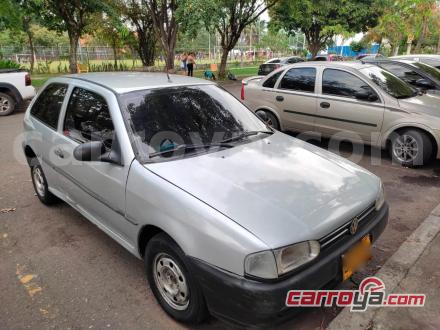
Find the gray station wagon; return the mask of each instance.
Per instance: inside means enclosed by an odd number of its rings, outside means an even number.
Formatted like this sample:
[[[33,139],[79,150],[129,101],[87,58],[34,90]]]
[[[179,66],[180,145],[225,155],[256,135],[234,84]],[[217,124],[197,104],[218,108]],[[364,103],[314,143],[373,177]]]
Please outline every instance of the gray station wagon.
[[[334,285],[349,277],[367,261],[366,254],[354,255],[361,245],[366,253],[385,228],[389,216],[380,179],[362,168],[336,155],[272,129],[230,94],[209,81],[159,73],[101,73],[68,76],[50,79],[30,105],[25,115],[23,148],[29,164],[36,193],[41,202],[49,204],[62,199],[137,257],[143,259],[150,287],[163,309],[176,320],[189,323],[201,322],[210,314],[240,324],[262,325],[282,321],[294,312],[285,305],[288,290],[297,288],[316,289]]]

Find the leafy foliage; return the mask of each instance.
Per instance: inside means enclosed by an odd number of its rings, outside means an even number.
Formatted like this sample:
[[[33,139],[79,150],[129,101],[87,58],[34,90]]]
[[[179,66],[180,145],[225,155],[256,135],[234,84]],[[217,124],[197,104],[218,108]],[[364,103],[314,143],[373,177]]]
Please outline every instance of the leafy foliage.
[[[368,27],[375,26],[380,13],[380,8],[376,0],[298,0],[294,1],[286,0],[281,0],[270,10],[271,24],[279,28],[283,28],[290,33],[294,35],[297,31],[301,31],[305,34],[308,44],[309,50],[312,54],[312,56],[316,56],[319,51],[324,48],[334,35],[342,31],[351,32],[357,32],[366,31]]]
[[[19,69],[21,68],[20,64],[10,60],[0,60],[0,69]]]

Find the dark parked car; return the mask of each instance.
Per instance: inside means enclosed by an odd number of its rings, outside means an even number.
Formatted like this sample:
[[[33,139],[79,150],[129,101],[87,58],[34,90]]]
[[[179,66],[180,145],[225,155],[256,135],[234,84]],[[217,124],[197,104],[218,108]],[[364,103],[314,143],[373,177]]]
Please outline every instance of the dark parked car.
[[[296,63],[300,62],[304,62],[304,59],[300,57],[296,56],[295,56],[290,57],[276,58],[271,59],[264,63],[259,66],[258,75],[266,75],[277,69],[282,66]]]
[[[382,68],[392,73],[413,86],[422,91],[431,90],[440,90],[440,70],[425,63],[405,60],[374,59],[363,60],[362,61],[380,66]]]

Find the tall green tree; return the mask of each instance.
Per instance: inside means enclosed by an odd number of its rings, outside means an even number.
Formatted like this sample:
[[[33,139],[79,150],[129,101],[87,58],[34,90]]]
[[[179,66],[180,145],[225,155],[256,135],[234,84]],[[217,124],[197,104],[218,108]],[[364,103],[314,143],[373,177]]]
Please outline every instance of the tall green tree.
[[[177,13],[183,4],[184,6],[185,1],[179,0],[144,0],[145,3],[152,18],[155,30],[159,38],[160,43],[165,54],[166,69],[170,70],[174,69],[175,49],[179,27],[179,22],[177,18]]]
[[[71,73],[77,73],[77,52],[79,40],[80,38],[89,26],[96,14],[102,12],[109,10],[109,5],[105,2],[97,0],[43,0],[43,9],[41,13],[43,19],[41,20],[44,25],[50,29],[61,31],[67,31],[70,46],[69,61],[69,68]]]
[[[41,1],[37,0],[0,0],[0,26],[6,27],[13,31],[17,32],[22,31],[26,34],[31,55],[30,60],[30,70],[33,71],[34,69],[35,56],[34,35],[32,28],[32,25],[38,21],[38,13],[41,8]]]
[[[264,1],[258,0],[212,0],[213,7],[209,12],[208,20],[206,20],[208,26],[212,26],[218,33],[220,36],[220,43],[222,50],[221,60],[219,70],[219,77],[223,79],[226,75],[226,65],[229,52],[235,47],[241,35],[245,28],[253,23],[268,9],[275,5],[278,0],[268,0]]]
[[[143,66],[153,66],[155,58],[156,50],[157,38],[152,16],[144,1],[130,0],[120,0],[118,6],[122,14],[130,24],[135,29],[137,41],[136,49],[142,62]]]
[[[317,55],[319,51],[323,49],[341,29],[347,32],[365,32],[370,27],[375,26],[380,15],[381,9],[377,0],[297,0],[293,1],[289,0],[280,0],[271,8],[269,12],[271,19],[270,24],[286,30],[293,34],[297,31],[303,32],[306,38],[309,50],[313,58]]]
[[[96,18],[96,20],[91,26],[93,35],[101,41],[105,42],[111,46],[113,51],[114,67],[117,68],[118,66],[118,58],[119,52],[118,50],[124,46],[125,41],[129,34],[129,31],[127,27],[123,22],[121,17],[118,11],[113,11],[113,14],[110,15],[106,13],[105,14],[99,13]]]

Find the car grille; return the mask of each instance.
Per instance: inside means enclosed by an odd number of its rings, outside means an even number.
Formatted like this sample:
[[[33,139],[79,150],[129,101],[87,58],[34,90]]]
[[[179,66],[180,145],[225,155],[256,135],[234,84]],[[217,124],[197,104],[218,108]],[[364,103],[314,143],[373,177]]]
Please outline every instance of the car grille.
[[[321,246],[321,249],[323,249],[329,245],[337,240],[337,239],[349,234],[349,229],[352,222],[354,218],[349,221],[343,225],[327,235],[320,239],[319,242]],[[363,211],[358,215],[355,217],[357,217],[359,222],[359,226],[361,226],[369,215],[374,211],[375,207],[375,203],[371,205]]]

